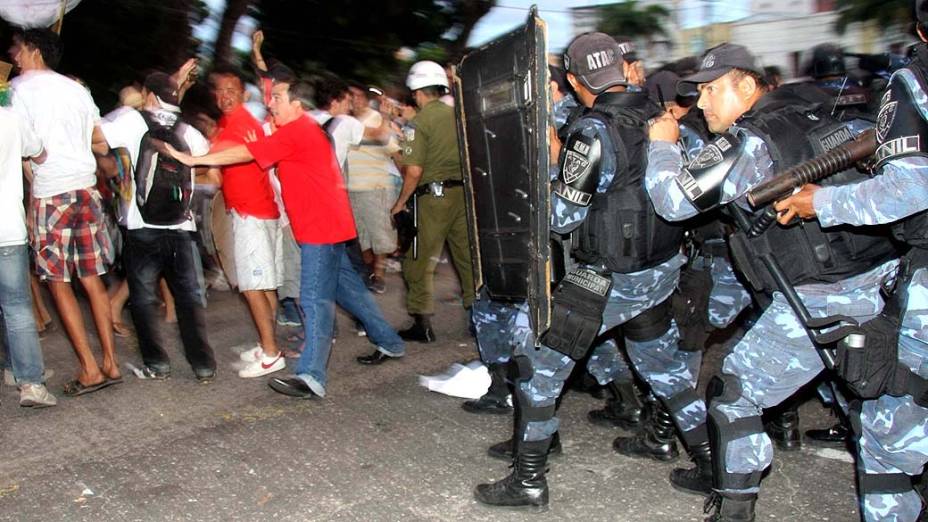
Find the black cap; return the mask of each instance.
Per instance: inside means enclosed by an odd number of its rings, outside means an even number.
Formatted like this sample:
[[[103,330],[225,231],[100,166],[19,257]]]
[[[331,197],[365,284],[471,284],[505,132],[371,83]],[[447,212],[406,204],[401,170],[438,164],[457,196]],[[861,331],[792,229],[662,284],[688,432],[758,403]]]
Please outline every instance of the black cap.
[[[735,44],[723,43],[707,51],[703,57],[698,71],[682,79],[678,85],[678,93],[682,95],[691,95],[696,85],[713,81],[727,73],[733,69],[737,69],[754,72],[763,76],[763,70],[758,65],[755,58],[745,47]]]
[[[664,70],[660,71],[648,76],[645,84],[645,88],[651,100],[659,104],[676,101],[678,96],[677,87],[680,80],[679,76],[673,72]]]
[[[160,72],[155,72],[148,75],[145,79],[144,84],[144,88],[155,95],[161,102],[173,105],[178,105],[178,100],[177,85],[173,79],[167,74]]]
[[[628,63],[633,63],[640,60],[637,54],[634,42],[628,37],[617,36],[615,39],[623,56],[624,61]]]
[[[611,36],[596,31],[579,35],[569,45],[564,56],[564,64],[567,72],[574,74],[581,83],[592,92],[597,95],[611,87],[627,84],[622,67],[623,54],[622,49]]]
[[[915,0],[914,2],[915,12],[916,18],[918,22],[924,22],[928,21],[928,0]]]

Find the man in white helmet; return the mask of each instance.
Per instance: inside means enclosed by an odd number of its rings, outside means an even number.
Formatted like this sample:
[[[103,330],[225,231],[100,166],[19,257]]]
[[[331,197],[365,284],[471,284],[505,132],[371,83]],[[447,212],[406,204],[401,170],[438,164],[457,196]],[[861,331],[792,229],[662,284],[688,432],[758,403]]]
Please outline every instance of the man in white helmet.
[[[433,274],[446,241],[461,284],[464,306],[469,309],[474,299],[474,288],[467,230],[461,165],[453,109],[439,100],[449,87],[445,70],[441,65],[430,61],[420,61],[413,65],[408,74],[407,83],[420,110],[407,134],[403,153],[405,169],[403,187],[390,213],[395,214],[403,210],[410,199],[415,195],[418,207],[417,256],[408,251],[402,268],[408,288],[406,300],[407,310],[414,320],[414,325],[398,333],[406,340],[432,343],[435,339],[429,320],[434,311],[433,296]]]

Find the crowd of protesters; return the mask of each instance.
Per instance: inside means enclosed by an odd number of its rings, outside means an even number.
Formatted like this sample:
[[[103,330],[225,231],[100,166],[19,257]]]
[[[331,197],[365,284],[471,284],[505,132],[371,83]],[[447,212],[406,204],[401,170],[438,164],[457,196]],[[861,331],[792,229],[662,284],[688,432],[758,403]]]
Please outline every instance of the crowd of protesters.
[[[257,332],[258,343],[240,348],[239,377],[252,379],[286,369],[286,357],[297,358],[295,377],[270,381],[275,390],[304,397],[325,395],[326,366],[335,331],[334,308],[336,303],[355,317],[358,331],[377,347],[372,355],[358,358],[363,364],[378,364],[404,355],[404,341],[386,321],[371,294],[385,293],[387,265],[397,266],[402,255],[393,216],[403,181],[403,151],[410,146],[408,126],[418,110],[413,99],[401,103],[378,88],[325,73],[302,79],[283,63],[267,63],[261,52],[263,33],[253,35],[253,82],[238,68],[218,63],[207,72],[192,58],[172,73],[153,71],[120,91],[119,107],[102,116],[84,84],[55,71],[63,51],[57,34],[47,29],[17,31],[9,51],[18,75],[11,81],[11,103],[0,114],[9,124],[3,166],[5,211],[18,213],[7,220],[1,240],[4,256],[3,314],[6,331],[5,377],[19,386],[22,406],[54,406],[58,399],[46,388],[39,334],[52,320],[44,305],[42,285],[47,286],[80,367],[61,392],[76,397],[122,383],[114,337],[137,336],[142,366],[127,365],[139,378],[168,379],[173,369],[164,343],[162,322],[178,324],[185,356],[197,380],[208,383],[216,376],[216,362],[206,329],[206,286],[226,282],[241,293]],[[220,256],[212,235],[212,197],[219,192],[225,213],[217,218],[232,232],[225,256]],[[89,303],[102,354],[99,360],[84,325],[82,308],[72,283],[78,279]],[[277,325],[302,328],[281,345]],[[127,306],[133,328],[123,318]]]

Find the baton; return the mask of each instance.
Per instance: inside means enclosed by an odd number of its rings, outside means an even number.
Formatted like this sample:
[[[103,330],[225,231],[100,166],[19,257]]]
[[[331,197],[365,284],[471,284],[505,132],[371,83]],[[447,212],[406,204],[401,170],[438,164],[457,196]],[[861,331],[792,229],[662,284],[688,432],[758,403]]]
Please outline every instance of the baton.
[[[417,202],[418,198],[418,194],[414,193],[412,197],[412,203],[413,223],[417,234],[413,237],[412,250],[413,259],[418,259],[418,204]]]
[[[854,327],[858,326],[857,322],[852,318],[844,316],[828,316],[821,318],[813,318],[771,252],[758,254],[758,257],[770,274],[778,290],[782,292],[788,303],[799,319],[816,348],[826,369],[833,370],[836,365],[834,355],[830,349],[823,346],[836,342],[854,331]],[[745,211],[734,203],[730,203],[729,207],[739,227],[743,232],[748,233],[752,225]],[[842,322],[849,322],[852,326],[841,326],[832,331],[825,334],[816,334],[814,330],[836,325]]]

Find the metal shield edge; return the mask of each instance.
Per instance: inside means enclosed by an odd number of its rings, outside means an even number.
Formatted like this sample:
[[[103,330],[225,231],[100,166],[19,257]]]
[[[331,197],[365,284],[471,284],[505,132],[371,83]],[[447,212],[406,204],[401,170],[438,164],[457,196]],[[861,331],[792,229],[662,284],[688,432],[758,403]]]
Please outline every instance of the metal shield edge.
[[[474,287],[475,294],[478,295],[483,285],[482,267],[477,229],[477,221],[474,200],[474,192],[472,183],[471,166],[466,131],[466,116],[464,112],[463,89],[458,70],[459,65],[453,65],[452,70],[452,79],[454,86],[454,93],[457,136],[462,165],[465,197],[465,208],[467,216],[467,228],[472,266]]]

